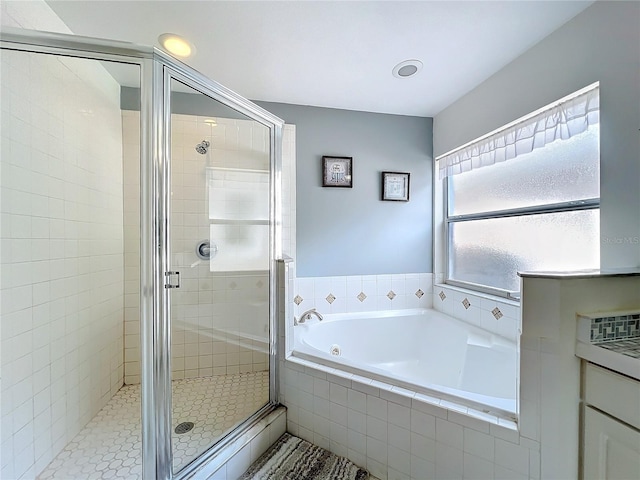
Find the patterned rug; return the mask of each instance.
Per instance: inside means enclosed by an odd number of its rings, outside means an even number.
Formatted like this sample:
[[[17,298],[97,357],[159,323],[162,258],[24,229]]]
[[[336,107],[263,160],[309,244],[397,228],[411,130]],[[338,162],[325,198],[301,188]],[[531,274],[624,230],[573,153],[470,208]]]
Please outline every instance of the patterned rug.
[[[285,433],[241,476],[239,480],[369,480],[369,473],[345,458],[336,455],[297,437]]]

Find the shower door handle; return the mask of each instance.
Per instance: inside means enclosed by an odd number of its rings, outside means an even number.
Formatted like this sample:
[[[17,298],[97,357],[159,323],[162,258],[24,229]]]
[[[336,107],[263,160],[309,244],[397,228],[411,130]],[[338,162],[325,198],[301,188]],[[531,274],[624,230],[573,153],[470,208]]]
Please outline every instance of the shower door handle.
[[[176,271],[167,271],[169,272],[165,272],[165,276],[166,282],[164,286],[164,287],[168,289],[173,288],[180,288],[180,272]],[[175,283],[172,282],[174,276],[175,278]]]

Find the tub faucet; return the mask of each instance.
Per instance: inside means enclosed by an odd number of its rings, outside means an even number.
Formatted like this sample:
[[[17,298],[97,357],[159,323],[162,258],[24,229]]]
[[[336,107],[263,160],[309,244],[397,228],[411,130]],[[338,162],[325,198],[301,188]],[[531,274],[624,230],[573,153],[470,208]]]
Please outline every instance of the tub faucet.
[[[300,319],[298,321],[294,316],[294,325],[296,325],[304,323],[305,321],[310,320],[312,315],[315,315],[318,319],[319,321],[323,320],[323,316],[318,312],[317,312],[315,308],[310,309],[304,312],[300,315]]]

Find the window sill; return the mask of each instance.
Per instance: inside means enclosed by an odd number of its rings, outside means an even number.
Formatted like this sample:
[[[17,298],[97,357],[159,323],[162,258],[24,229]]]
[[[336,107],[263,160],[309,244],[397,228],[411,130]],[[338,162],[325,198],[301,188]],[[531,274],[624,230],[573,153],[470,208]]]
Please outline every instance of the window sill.
[[[471,295],[493,301],[500,302],[506,304],[511,305],[518,308],[520,307],[520,301],[510,298],[504,297],[506,296],[495,295],[480,291],[449,284],[445,282],[434,283],[434,294],[436,288],[445,288],[454,291]]]

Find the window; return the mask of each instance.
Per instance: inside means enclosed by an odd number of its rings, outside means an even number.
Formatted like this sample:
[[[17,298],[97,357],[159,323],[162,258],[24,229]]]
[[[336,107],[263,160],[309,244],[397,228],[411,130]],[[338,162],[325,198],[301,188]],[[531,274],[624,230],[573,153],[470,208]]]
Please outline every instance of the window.
[[[592,87],[586,93],[582,91],[506,128],[439,159],[440,167],[446,173],[446,208],[445,223],[447,242],[447,283],[460,283],[472,288],[516,297],[520,287],[517,271],[562,271],[599,268],[599,130],[597,114],[598,90]],[[536,125],[531,136],[521,133],[533,123]],[[508,135],[515,140],[510,144]]]

